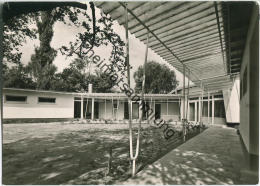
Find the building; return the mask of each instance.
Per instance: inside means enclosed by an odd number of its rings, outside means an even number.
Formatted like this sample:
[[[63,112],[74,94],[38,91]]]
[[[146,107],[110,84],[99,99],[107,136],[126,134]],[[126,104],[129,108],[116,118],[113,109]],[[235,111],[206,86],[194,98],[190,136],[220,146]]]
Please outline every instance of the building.
[[[46,91],[10,88],[3,88],[3,101],[4,99],[3,115],[4,121],[38,121],[48,121],[67,120],[77,118],[95,120],[125,120],[129,119],[128,104],[127,96],[123,93],[80,93],[64,92]],[[200,115],[202,109],[202,122],[210,124],[226,124],[226,118],[223,95],[221,92],[211,93],[209,97],[205,96],[203,98],[203,105],[201,104],[199,91],[192,90],[189,99],[187,118],[190,122],[201,122]],[[167,121],[180,121],[183,117],[182,111],[183,105],[181,94],[144,94],[145,101],[154,112],[156,116],[154,119],[163,119]],[[141,112],[138,102],[132,101],[132,120],[138,119]],[[143,120],[147,120],[147,116],[144,116]]]

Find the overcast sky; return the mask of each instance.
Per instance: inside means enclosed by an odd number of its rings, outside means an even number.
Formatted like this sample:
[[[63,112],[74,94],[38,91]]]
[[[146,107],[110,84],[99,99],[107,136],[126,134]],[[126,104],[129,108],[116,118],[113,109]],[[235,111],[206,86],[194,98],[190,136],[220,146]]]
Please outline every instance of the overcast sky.
[[[83,28],[78,28],[74,26],[69,26],[64,24],[60,22],[56,22],[54,26],[54,35],[52,40],[51,45],[54,49],[58,49],[63,45],[68,46],[69,42],[75,40],[77,33],[83,31]],[[134,66],[131,72],[131,87],[134,87],[135,85],[133,77],[133,73],[137,70],[140,65],[143,65],[144,61],[145,53],[146,46],[141,42],[133,35],[129,33],[129,40],[130,48],[129,46],[130,56],[130,65]],[[38,39],[34,40],[29,40],[22,48],[23,54],[21,59],[23,64],[27,64],[30,60],[31,56],[34,52],[34,48],[39,45]],[[164,60],[150,49],[148,51],[148,60],[153,60],[157,62],[162,64],[166,64],[168,67],[176,72],[176,75],[179,82],[179,86],[182,86],[182,81],[183,79],[182,74]],[[64,68],[68,66],[72,60],[72,58],[67,58],[59,52],[53,63],[57,66],[59,72],[61,72]],[[111,48],[105,46],[94,49],[96,54],[100,55],[101,59],[104,58],[109,58],[111,50]],[[125,31],[124,27],[119,25],[115,20],[113,28],[116,33],[120,35],[123,40],[125,40]],[[96,7],[96,13],[97,19],[100,15],[100,10]]]

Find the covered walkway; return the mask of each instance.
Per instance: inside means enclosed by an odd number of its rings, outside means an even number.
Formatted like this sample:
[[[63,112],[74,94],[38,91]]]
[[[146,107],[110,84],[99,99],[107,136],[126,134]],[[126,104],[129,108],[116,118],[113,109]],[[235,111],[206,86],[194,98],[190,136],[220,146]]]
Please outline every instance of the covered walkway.
[[[244,148],[239,136],[236,131],[236,129],[224,127],[215,126],[209,128],[197,136],[188,141],[163,157],[137,174],[135,178],[130,179],[125,182],[119,184],[130,185],[166,185],[183,184],[181,185],[190,184],[255,184],[258,182],[257,173],[249,171],[246,154],[244,152]]]

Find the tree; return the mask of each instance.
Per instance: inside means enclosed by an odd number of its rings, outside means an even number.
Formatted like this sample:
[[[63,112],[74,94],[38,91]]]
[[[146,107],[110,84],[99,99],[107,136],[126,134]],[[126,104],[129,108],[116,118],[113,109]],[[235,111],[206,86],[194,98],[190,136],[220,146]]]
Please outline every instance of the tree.
[[[52,11],[42,11],[44,12],[40,12],[40,16],[41,20],[40,21],[38,16],[36,17],[37,27],[37,31],[39,35],[40,45],[40,46],[35,48],[35,54],[33,54],[27,68],[29,72],[34,79],[36,83],[36,88],[38,89],[42,89],[47,90],[51,88],[51,79],[52,81],[54,75],[57,70],[56,66],[52,64],[57,54],[56,50],[52,48],[50,44],[53,36],[53,30],[54,20]]]
[[[177,79],[176,81],[176,76],[174,71],[170,70],[166,65],[162,65],[156,62],[152,61],[150,61],[145,65],[146,70],[145,77],[146,75],[145,84],[145,93],[167,93],[171,91],[177,87],[178,83]],[[135,91],[138,93],[140,93],[142,89],[143,72],[143,68],[141,65],[136,72],[134,74],[135,84],[136,82]]]
[[[26,71],[26,68],[21,64],[17,65],[19,66],[15,66],[9,69],[6,69],[4,72],[3,76],[4,80],[3,79],[4,85],[4,87],[15,88],[27,88],[34,89],[36,88],[36,84],[33,80],[28,74]]]
[[[111,55],[109,59],[113,63],[119,68],[124,68],[124,48],[123,50],[124,43],[118,34],[114,32],[112,28],[113,24],[113,20],[107,15],[101,12],[101,16],[97,21],[96,19],[94,2],[89,2],[92,14],[91,18],[86,11],[88,6],[84,3],[76,2],[24,2],[6,2],[3,7],[4,27],[4,46],[11,46],[8,50],[4,49],[4,57],[10,62],[14,62],[19,63],[21,55],[19,48],[26,40],[26,38],[36,38],[37,32],[36,30],[31,30],[28,26],[38,21],[39,11],[45,11],[49,12],[50,20],[49,18],[50,23],[58,21],[62,21],[64,24],[80,26],[86,30],[78,34],[75,41],[70,42],[69,46],[61,46],[59,50],[61,53],[67,56],[75,56],[81,58],[90,50],[101,45],[111,45],[112,49]],[[14,35],[16,39],[10,40]],[[79,17],[82,17],[83,15],[84,19],[80,20]],[[14,60],[14,55],[16,56]]]
[[[113,86],[114,88],[115,82],[110,79],[110,75],[101,71],[101,70],[96,69],[95,73],[91,74],[87,71],[89,71],[88,66],[88,62],[86,62],[82,60],[77,58],[71,63],[70,63],[69,67],[65,68],[61,73],[57,73],[53,79],[52,80],[51,89],[53,90],[64,91],[75,92],[88,91],[88,86],[90,83],[93,84],[93,91],[96,92],[112,92],[112,90]]]
[[[113,20],[108,15],[101,13],[101,17],[96,21],[95,8],[93,1],[89,3],[92,13],[91,17],[86,13],[87,5],[83,3],[66,2],[36,3],[17,3],[9,2],[4,4],[4,10],[3,14],[4,20],[4,33],[5,37],[4,42],[4,55],[8,62],[20,63],[21,54],[19,49],[26,40],[26,38],[36,38],[39,33],[40,46],[35,49],[35,53],[32,57],[28,67],[31,71],[30,74],[35,81],[39,81],[36,88],[41,89],[50,89],[50,82],[43,82],[54,78],[43,77],[49,74],[54,75],[55,67],[51,64],[58,53],[50,45],[53,35],[53,26],[56,21],[62,21],[64,24],[73,25],[84,28],[84,31],[76,35],[76,40],[70,42],[69,46],[62,46],[57,50],[68,57],[76,57],[82,60],[88,52],[96,47],[100,47],[102,45],[111,46],[112,50],[109,60],[113,65],[113,71],[120,71],[125,70],[124,59],[124,44],[119,35],[114,32],[112,28],[113,24]],[[35,23],[37,24],[37,29],[32,30],[28,26]],[[59,84],[60,77],[55,77],[55,83]],[[84,16],[83,20],[78,18]],[[14,37],[16,39],[9,40]]]

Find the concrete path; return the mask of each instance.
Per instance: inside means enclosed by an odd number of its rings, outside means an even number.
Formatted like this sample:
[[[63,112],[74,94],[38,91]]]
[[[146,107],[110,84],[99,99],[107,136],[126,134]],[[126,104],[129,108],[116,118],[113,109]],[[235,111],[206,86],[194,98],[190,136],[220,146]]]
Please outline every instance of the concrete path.
[[[181,185],[190,184],[256,184],[258,179],[256,175],[248,174],[246,159],[243,153],[243,147],[239,136],[234,128],[218,127],[211,127],[172,151],[162,158],[138,173],[136,177],[130,179],[123,183],[118,183],[125,185],[168,185],[183,184]]]

